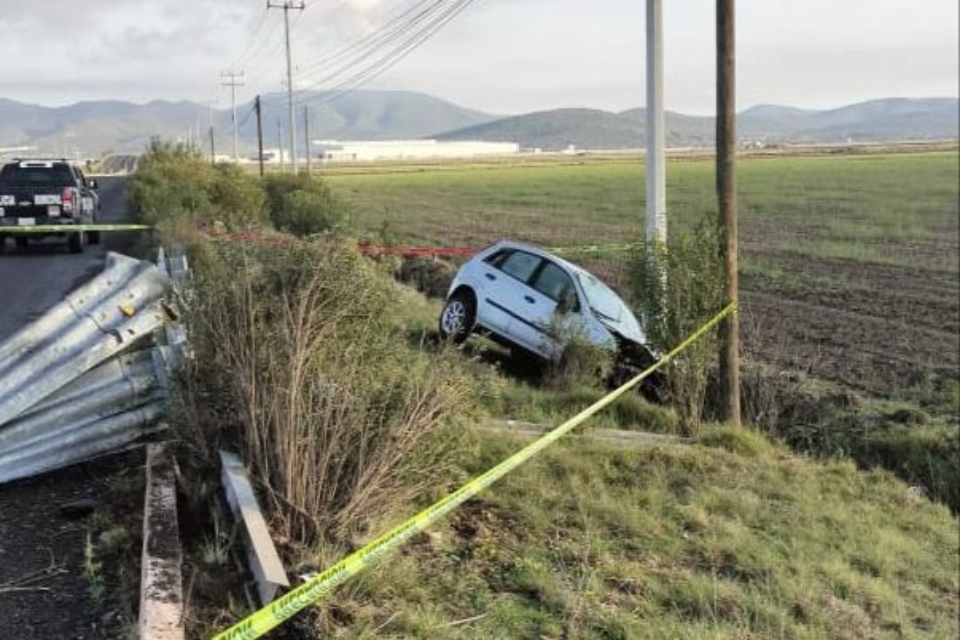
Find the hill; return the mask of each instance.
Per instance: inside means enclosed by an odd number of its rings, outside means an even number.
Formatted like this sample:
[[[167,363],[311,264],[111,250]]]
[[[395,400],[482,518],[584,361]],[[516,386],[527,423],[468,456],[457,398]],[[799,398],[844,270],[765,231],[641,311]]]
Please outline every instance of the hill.
[[[435,137],[445,140],[518,141],[522,147],[561,151],[571,145],[583,149],[615,149],[643,147],[645,131],[645,111],[641,108],[615,113],[600,110],[564,108],[502,118],[459,106],[432,96],[416,92],[363,90],[349,93],[326,102],[322,92],[309,92],[299,95],[297,103],[311,105],[311,136],[315,139],[356,139],[367,140]],[[45,154],[93,156],[106,152],[139,153],[154,135],[173,140],[198,140],[207,149],[209,121],[213,117],[216,151],[226,154],[232,146],[232,119],[230,109],[210,109],[195,102],[154,101],[143,105],[120,101],[89,101],[62,107],[43,107],[0,98],[0,148],[30,146]],[[956,98],[909,99],[892,97],[821,111],[763,104],[743,111],[739,116],[740,138],[775,143],[895,141],[913,139],[956,139],[958,135],[958,102]],[[666,143],[672,147],[711,147],[714,136],[714,118],[666,112]],[[286,94],[263,95],[263,117],[265,146],[277,147],[278,124],[287,122]],[[237,105],[240,151],[247,156],[257,148],[256,123],[252,101]],[[302,139],[302,106],[296,110],[301,123],[298,138]]]
[[[958,99],[952,98],[910,99],[892,98],[865,102],[829,110],[811,110],[775,105],[760,105],[741,112],[738,118],[740,139],[758,140],[770,143],[812,143],[883,142],[931,139],[956,139],[958,135]],[[638,148],[643,146],[645,133],[645,109],[638,108],[618,113],[581,109],[559,109],[506,118],[463,129],[441,133],[438,138],[449,140],[477,139],[486,140],[513,140],[525,147],[549,150],[561,150],[572,144],[579,148],[594,149]],[[712,146],[714,134],[714,117],[666,112],[666,144],[671,147]]]
[[[198,128],[203,147],[207,146],[210,117],[214,120],[216,149],[226,153],[232,145],[232,117],[229,109],[210,110],[199,103],[156,101],[141,105],[122,101],[92,101],[61,107],[47,107],[0,99],[0,147],[35,146],[43,153],[57,155],[96,155],[109,150],[119,153],[137,153],[143,150],[153,135],[175,140],[196,139]],[[323,104],[322,93],[303,93],[298,99],[311,107],[311,132],[314,138],[371,139],[419,138],[441,130],[469,127],[495,118],[487,114],[464,108],[425,94],[397,91],[356,91]],[[265,145],[276,147],[278,121],[287,122],[286,94],[263,95],[263,116]],[[254,152],[257,142],[256,121],[253,115],[253,102],[237,105],[240,146],[243,153]],[[298,115],[302,122],[302,108],[297,108]]]

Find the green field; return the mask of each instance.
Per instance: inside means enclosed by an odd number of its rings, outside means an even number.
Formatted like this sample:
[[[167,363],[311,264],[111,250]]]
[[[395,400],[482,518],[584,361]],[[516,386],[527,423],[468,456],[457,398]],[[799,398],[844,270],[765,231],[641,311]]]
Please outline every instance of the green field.
[[[883,396],[930,379],[957,378],[956,332],[960,329],[958,295],[958,154],[953,151],[903,154],[748,157],[739,163],[739,192],[742,295],[747,321],[746,350],[764,359]],[[333,189],[352,205],[355,225],[367,239],[427,245],[474,247],[508,236],[556,248],[638,240],[643,229],[644,167],[637,159],[587,159],[577,162],[411,167],[328,168],[326,176]],[[668,207],[671,227],[676,231],[715,213],[714,166],[710,160],[682,158],[668,162]],[[600,259],[584,258],[585,263],[621,286],[628,256],[614,253]]]
[[[810,157],[755,157],[742,160],[739,165],[741,238],[748,263],[752,248],[777,249],[814,257],[841,258],[909,265],[920,265],[939,270],[957,272],[957,239],[958,155],[954,152],[940,153]],[[390,172],[380,167],[367,174],[331,169],[327,180],[354,206],[356,226],[375,234],[385,223],[398,240],[428,244],[481,244],[506,236],[559,246],[623,241],[638,237],[643,227],[644,195],[644,167],[639,160],[588,160],[577,163],[500,166],[434,167]],[[716,210],[713,162],[701,159],[677,159],[668,163],[668,208],[671,224],[683,226]]]
[[[787,638],[791,639],[948,638],[958,634],[958,509],[960,505],[957,360],[957,156],[932,154],[753,158],[742,163],[742,289],[745,404],[753,408],[769,400],[755,391],[784,391],[769,407],[776,419],[760,428],[705,424],[694,441],[625,448],[578,432],[545,451],[371,570],[288,622],[277,637],[406,638]],[[598,385],[562,391],[509,367],[514,359],[480,339],[454,351],[431,339],[441,302],[394,282],[399,261],[361,259],[340,234],[319,234],[310,241],[254,244],[200,243],[193,339],[201,354],[183,391],[188,405],[179,419],[190,575],[186,621],[189,637],[210,637],[255,609],[233,562],[242,550],[225,531],[216,496],[216,451],[223,443],[243,442],[289,572],[321,571],[519,449],[518,438],[479,426],[499,417],[559,423],[603,394]],[[353,221],[370,240],[441,245],[480,244],[505,235],[561,246],[630,241],[642,226],[642,165],[634,161],[592,160],[522,166],[349,167],[327,172],[334,190],[351,203]],[[688,158],[670,164],[674,232],[713,210],[712,165]],[[676,413],[634,395],[583,427],[675,432]],[[362,480],[406,443],[399,426],[418,437],[433,423],[432,438],[367,483]],[[591,266],[615,278],[630,257],[622,252],[591,258]],[[305,492],[342,488],[342,500],[299,502]],[[179,172],[164,193],[183,192]],[[213,197],[211,212],[231,207]],[[290,470],[320,460],[313,471]]]

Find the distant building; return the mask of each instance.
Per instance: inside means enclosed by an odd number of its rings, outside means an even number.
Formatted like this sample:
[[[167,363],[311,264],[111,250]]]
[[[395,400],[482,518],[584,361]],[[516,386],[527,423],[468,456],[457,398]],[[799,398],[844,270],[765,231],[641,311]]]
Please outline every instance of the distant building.
[[[481,157],[518,155],[520,144],[512,142],[454,141],[427,140],[348,141],[322,140],[313,142],[314,157],[326,162],[351,162],[404,160],[459,159]]]

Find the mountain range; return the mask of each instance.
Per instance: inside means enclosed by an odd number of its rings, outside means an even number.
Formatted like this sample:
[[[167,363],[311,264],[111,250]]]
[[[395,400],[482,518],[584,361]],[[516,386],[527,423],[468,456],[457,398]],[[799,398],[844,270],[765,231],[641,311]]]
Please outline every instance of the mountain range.
[[[591,109],[558,109],[505,117],[464,108],[432,96],[415,92],[362,90],[329,99],[322,93],[300,94],[297,101],[310,106],[310,132],[312,139],[370,140],[429,138],[464,140],[515,141],[525,148],[560,150],[573,146],[583,149],[613,149],[638,148],[644,145],[645,111],[641,108],[616,113]],[[29,147],[29,153],[92,157],[106,152],[133,153],[141,151],[153,136],[177,140],[201,140],[205,150],[209,145],[208,131],[212,117],[217,152],[227,154],[232,148],[231,109],[210,109],[197,103],[158,101],[142,104],[119,101],[89,101],[61,107],[46,107],[0,98],[0,148]],[[754,106],[738,114],[738,134],[744,142],[781,143],[831,143],[958,139],[958,100],[954,98],[889,98],[864,102],[824,111],[773,105]],[[667,145],[673,147],[707,147],[713,145],[714,117],[666,112]],[[265,147],[276,147],[281,136],[286,147],[289,135],[278,128],[287,118],[286,94],[263,95],[262,117]],[[249,154],[257,147],[256,119],[252,102],[237,105],[238,135],[241,153]],[[304,135],[302,106],[297,108],[300,141]]]

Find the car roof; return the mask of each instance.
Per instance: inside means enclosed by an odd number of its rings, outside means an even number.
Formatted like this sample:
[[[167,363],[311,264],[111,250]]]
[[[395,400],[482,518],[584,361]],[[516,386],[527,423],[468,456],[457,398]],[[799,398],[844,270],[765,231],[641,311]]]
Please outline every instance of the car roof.
[[[546,249],[527,243],[506,239],[502,239],[490,247],[498,249],[505,248],[518,249],[526,251],[544,258],[548,258],[563,265],[571,270],[591,276],[595,278],[591,273],[582,267],[571,262]]]

